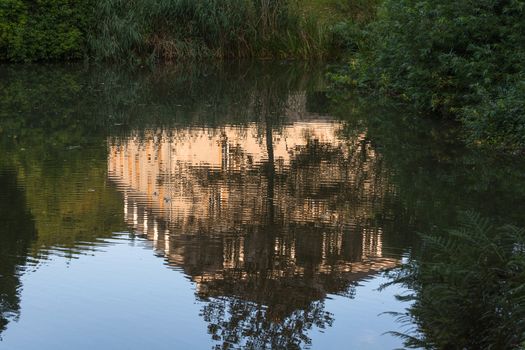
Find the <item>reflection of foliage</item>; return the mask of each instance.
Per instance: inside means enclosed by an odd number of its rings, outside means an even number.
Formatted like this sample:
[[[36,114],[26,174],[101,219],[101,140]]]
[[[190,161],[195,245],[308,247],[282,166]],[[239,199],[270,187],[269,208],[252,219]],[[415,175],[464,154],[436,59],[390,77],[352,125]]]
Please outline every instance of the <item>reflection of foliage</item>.
[[[395,187],[394,204],[399,205],[397,216],[400,220],[404,216],[408,222],[418,223],[418,229],[428,231],[434,225],[443,227],[452,224],[458,210],[474,209],[484,215],[494,217],[501,222],[523,223],[523,214],[510,203],[525,201],[525,163],[520,156],[495,154],[481,150],[467,149],[458,139],[456,125],[444,125],[440,122],[420,119],[412,110],[402,109],[388,101],[361,99],[354,99],[343,103],[335,104],[334,114],[342,116],[347,122],[348,129],[344,134],[352,135],[366,131],[367,139],[380,152],[385,168],[389,170],[389,180]]]
[[[35,236],[35,227],[30,213],[28,212],[23,194],[20,190],[16,181],[14,173],[0,171],[0,238],[1,242],[0,247],[0,333],[4,330],[9,321],[18,317],[20,306],[20,282],[19,277],[22,267],[26,262],[26,256],[28,247]]]
[[[106,159],[104,149],[70,150],[54,150],[54,159],[41,160],[35,157],[44,152],[50,152],[49,148],[33,146],[22,152],[12,152],[9,161],[18,173],[18,179],[24,187],[28,206],[33,214],[38,234],[35,249],[46,248],[59,245],[63,247],[72,248],[80,241],[91,242],[99,238],[108,237],[114,232],[122,229],[121,198],[119,194],[106,183]]]
[[[198,282],[197,295],[205,304],[202,310],[202,315],[208,324],[208,330],[214,340],[219,343],[216,348],[235,349],[297,349],[311,343],[307,333],[315,327],[321,329],[332,326],[333,316],[324,310],[324,299],[328,293],[336,294],[350,298],[355,297],[355,287],[357,283],[354,279],[357,273],[339,271],[336,265],[342,261],[355,261],[359,260],[351,249],[345,250],[344,256],[328,253],[323,270],[320,265],[322,245],[317,231],[307,235],[303,228],[301,236],[290,233],[275,236],[272,230],[259,230],[244,238],[244,262],[239,264],[237,268],[223,269],[223,248],[216,249],[216,255],[201,259],[197,265],[191,266],[185,265],[184,269],[201,274],[192,278]],[[198,262],[192,256],[206,251],[208,256],[214,250],[201,248],[210,241],[210,237],[197,245],[194,240],[192,250],[186,250],[185,258],[190,262]],[[297,260],[292,259],[291,254],[275,248],[277,242],[289,247],[294,236],[298,236],[296,248]],[[220,266],[221,270],[206,273],[210,266]]]
[[[497,222],[524,223],[522,208],[513,204],[525,201],[525,164],[520,157],[509,155],[496,155],[480,150],[467,149],[458,139],[456,126],[421,119],[412,111],[398,108],[388,101],[354,99],[337,105],[334,114],[344,116],[348,126],[347,135],[355,135],[366,131],[366,138],[380,153],[390,181],[396,190],[386,192],[395,220],[391,221],[396,227],[385,227],[393,234],[384,236],[384,246],[395,246],[390,242],[396,236],[406,235],[409,241],[401,246],[413,246],[412,255],[422,259],[407,266],[399,281],[416,290],[415,303],[408,318],[409,323],[415,321],[422,333],[424,345],[415,338],[409,338],[409,344],[452,349],[465,347],[469,349],[487,348],[487,346],[467,344],[468,340],[490,343],[483,335],[493,337],[494,344],[503,338],[496,338],[497,334],[517,334],[517,327],[523,327],[523,300],[519,301],[517,294],[512,294],[505,273],[521,273],[514,281],[523,281],[519,259],[510,258],[502,241],[515,234],[510,231],[500,233],[493,229],[481,233],[477,230],[466,231],[467,237],[457,237],[454,250],[423,245],[424,254],[418,253],[419,247],[414,244],[413,234],[415,230],[434,232],[436,228],[455,225],[458,210],[474,209],[485,215],[494,217]],[[515,325],[506,333],[503,329],[511,319],[498,320],[497,304],[502,302],[507,308],[510,298],[515,305],[514,314]],[[507,259],[494,264],[491,260],[499,249]],[[524,239],[514,238],[511,242],[517,242]],[[501,344],[493,348],[507,348]],[[490,252],[484,250],[493,248],[497,250]]]
[[[393,283],[399,283],[415,291],[413,295],[400,297],[401,299],[414,301],[413,305],[408,309],[409,313],[400,319],[417,325],[420,335],[413,336],[401,334],[406,340],[406,346],[445,349],[507,349],[516,348],[525,341],[525,230],[510,226],[495,228],[490,221],[480,218],[479,214],[465,213],[460,228],[448,231],[446,235],[424,235],[424,250],[418,260],[407,264],[397,274]]]
[[[86,141],[87,136],[93,135],[100,131],[100,121],[90,111],[85,97],[86,89],[85,85],[86,73],[79,69],[53,68],[38,66],[28,66],[23,68],[1,67],[0,74],[4,77],[0,82],[0,141],[6,147],[26,147],[29,143],[37,145],[43,144],[60,146],[77,145]],[[50,154],[43,153],[38,157],[45,157]]]
[[[272,319],[270,310],[260,304],[233,297],[211,298],[201,311],[206,322],[209,322],[208,330],[214,340],[222,344],[215,345],[217,349],[299,349],[303,345],[308,345],[311,341],[306,332],[314,327],[321,328],[331,327],[333,320],[332,315],[324,310],[324,301],[311,301],[305,308],[295,310],[283,318]]]
[[[177,67],[160,67],[154,71],[135,71],[97,68],[86,69],[81,66],[25,67],[2,67],[0,73],[4,77],[0,82],[0,135],[18,138],[25,136],[39,142],[70,144],[75,145],[85,140],[86,136],[99,135],[109,131],[116,132],[136,127],[186,123],[211,125],[255,121],[261,116],[282,117],[284,109],[293,92],[313,89],[320,84],[322,67],[285,64],[206,65]],[[42,134],[35,134],[43,128],[47,132]],[[310,74],[305,74],[307,67]]]
[[[171,67],[162,67],[154,72],[137,72],[61,66],[43,67],[1,68],[3,78],[0,82],[0,142],[3,146],[2,157],[19,171],[19,180],[23,182],[30,207],[34,213],[39,233],[39,244],[47,246],[57,244],[72,246],[77,239],[88,241],[117,229],[120,216],[119,197],[106,185],[106,135],[142,126],[181,123],[215,124],[220,123],[243,123],[261,118],[254,111],[264,107],[278,120],[282,115],[290,91],[302,89],[317,84],[315,77],[305,77],[295,65],[247,66],[234,67],[205,66],[198,68],[192,67],[182,70]]]
[[[18,180],[24,188],[28,207],[33,214],[38,235],[37,248],[58,245],[72,247],[78,239],[90,242],[101,236],[108,236],[113,229],[117,229],[120,221],[120,200],[116,192],[110,189],[105,182],[106,165],[106,150],[101,119],[89,115],[90,100],[84,96],[86,74],[81,71],[69,71],[65,68],[47,69],[40,67],[29,69],[14,70],[6,67],[6,78],[0,82],[0,142],[3,146],[0,159],[16,171]]]
[[[164,67],[155,72],[126,72],[60,67],[15,71],[10,68],[1,68],[7,78],[0,81],[0,128],[1,158],[17,170],[18,181],[26,188],[27,206],[32,210],[41,245],[64,245],[71,248],[78,240],[89,241],[108,234],[121,222],[120,199],[106,183],[106,137],[130,130],[173,125],[217,125],[259,122],[261,135],[280,127],[293,98],[291,91],[314,90],[317,86],[316,78],[306,77],[291,65],[237,68],[211,67],[182,72],[172,67]],[[330,209],[340,208],[350,216],[357,205],[348,205],[356,202],[365,204],[364,220],[358,221],[352,231],[359,233],[381,229],[383,247],[402,249],[413,244],[413,233],[416,228],[430,231],[433,225],[441,226],[452,221],[456,210],[473,207],[483,213],[497,216],[498,221],[523,222],[520,208],[511,205],[525,198],[524,161],[511,156],[497,157],[469,150],[453,141],[455,132],[387,105],[370,105],[369,101],[360,100],[352,104],[338,104],[334,114],[344,117],[346,127],[340,137],[360,141],[335,148],[313,141],[297,151],[286,178],[278,169],[251,173],[251,177],[267,183],[267,198],[273,192],[274,200],[267,205],[271,210],[258,218],[272,225],[280,225],[278,194],[280,186],[306,199],[327,200]],[[343,278],[337,280],[337,261],[357,261],[364,252],[361,235],[345,234],[339,251],[329,255],[324,263],[332,280],[311,279],[322,260],[320,228],[315,226],[319,221],[334,222],[331,216],[302,226],[287,228],[288,240],[296,242],[296,265],[307,272],[298,279],[291,274],[284,277],[290,283],[280,290],[270,283],[247,285],[241,291],[241,278],[232,278],[221,285],[210,285],[210,303],[203,312],[211,324],[210,332],[232,346],[299,346],[308,342],[306,332],[314,326],[331,325],[319,301],[328,293],[340,293],[351,283]],[[272,227],[246,239],[253,249],[259,275],[278,267],[287,270],[285,253],[282,259],[273,255],[276,236],[269,235],[276,227]],[[212,251],[212,237],[204,236],[202,247],[193,252],[199,263],[217,262],[217,266],[223,267],[223,250]],[[193,243],[179,246],[185,249],[185,271],[200,273],[206,269],[206,264],[191,266]],[[204,184],[221,180],[220,174],[212,174],[216,179],[207,178],[211,173],[207,171],[198,177]],[[358,175],[351,187],[345,174],[353,172]],[[331,166],[338,160],[343,171],[339,175]],[[314,177],[321,173],[331,179],[325,183]],[[239,344],[241,336],[252,337],[249,344]],[[326,291],[311,290],[308,285],[321,285]],[[303,176],[302,187],[297,186],[296,176]],[[361,202],[363,192],[374,196]],[[278,328],[281,321],[288,325],[289,330]],[[355,156],[343,161],[345,151]],[[284,296],[297,300],[283,303]],[[282,208],[291,208],[287,198]],[[261,337],[253,332],[263,329]],[[318,95],[306,93],[305,98]],[[355,194],[348,187],[357,189]]]
[[[294,183],[301,174],[302,176],[300,183],[302,194],[314,198],[325,198],[331,196],[337,197],[340,203],[358,200],[373,208],[383,208],[379,204],[385,197],[385,192],[389,190],[387,174],[384,168],[381,155],[377,153],[367,138],[353,135],[349,135],[344,144],[337,147],[326,143],[321,143],[316,139],[308,140],[307,144],[294,150],[296,154],[291,163],[291,177],[289,185],[294,192],[298,191],[297,187],[298,183]],[[314,178],[314,174],[322,178]]]
[[[319,83],[321,75],[321,67],[309,66],[310,74],[305,75],[305,65],[277,65],[273,64],[261,65],[240,64],[231,66],[211,66],[161,67],[153,72],[142,72],[136,73],[108,71],[101,73],[99,83],[106,111],[104,113],[116,123],[122,123],[128,126],[150,126],[186,124],[208,125],[241,124],[270,117],[277,119],[283,116],[284,109],[293,92],[314,89]]]

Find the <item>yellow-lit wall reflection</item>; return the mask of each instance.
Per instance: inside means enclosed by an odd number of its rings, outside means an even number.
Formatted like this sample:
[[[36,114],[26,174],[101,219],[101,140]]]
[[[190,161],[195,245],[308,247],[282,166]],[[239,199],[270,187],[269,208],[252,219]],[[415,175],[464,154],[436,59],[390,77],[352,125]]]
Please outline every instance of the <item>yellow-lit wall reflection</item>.
[[[382,195],[389,187],[380,168],[380,158],[366,141],[364,133],[349,139],[341,136],[344,125],[339,122],[320,119],[296,122],[275,129],[269,134],[264,123],[212,128],[189,127],[147,131],[109,140],[108,172],[110,177],[124,193],[124,215],[129,225],[152,240],[156,249],[164,252],[171,264],[187,269],[201,287],[203,282],[224,278],[224,270],[249,271],[251,266],[268,270],[275,279],[304,275],[306,269],[315,269],[314,274],[344,274],[358,278],[396,264],[397,260],[382,256],[382,228],[366,225]],[[273,266],[266,266],[269,255]]]

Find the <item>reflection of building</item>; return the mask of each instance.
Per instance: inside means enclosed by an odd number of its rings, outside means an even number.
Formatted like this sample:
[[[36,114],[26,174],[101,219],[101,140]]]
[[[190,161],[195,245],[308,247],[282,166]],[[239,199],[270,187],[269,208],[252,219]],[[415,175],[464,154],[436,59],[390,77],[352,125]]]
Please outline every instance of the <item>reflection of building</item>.
[[[271,305],[270,297],[260,294],[261,283],[268,285],[270,280],[274,291],[287,290],[290,284],[303,285],[301,295],[281,295],[295,300],[316,300],[328,293],[344,292],[350,282],[396,264],[397,260],[384,257],[382,251],[382,229],[369,224],[375,208],[380,204],[384,191],[388,190],[380,166],[379,158],[362,135],[350,141],[340,137],[343,125],[332,121],[318,120],[284,126],[268,134],[266,125],[250,124],[244,127],[228,126],[216,128],[177,128],[169,130],[151,130],[125,138],[109,140],[109,177],[124,191],[124,216],[130,225],[153,241],[156,249],[163,251],[170,263],[183,269],[196,282],[200,296],[242,294],[245,298]]]
[[[128,139],[122,144],[114,143],[110,145],[110,155],[109,168],[111,178],[122,185],[133,190],[155,208],[158,214],[170,220],[177,218],[177,222],[184,222],[191,218],[198,219],[204,218],[217,229],[220,224],[226,230],[231,228],[233,216],[226,223],[223,213],[235,214],[229,210],[243,208],[244,212],[236,212],[242,220],[249,222],[260,219],[261,208],[265,205],[264,195],[259,194],[266,191],[267,184],[263,181],[258,181],[258,170],[268,157],[262,130],[253,124],[245,128],[229,126],[218,129],[206,129],[190,128],[156,132],[151,130],[142,135],[136,135]],[[314,139],[324,144],[336,139],[336,133],[341,125],[336,124],[320,123],[297,123],[283,129],[282,133],[274,137],[273,148],[276,169],[278,173],[289,167],[292,159],[309,141]],[[306,201],[296,208],[295,216],[302,216],[306,210],[311,215],[315,210],[320,211],[321,202]],[[331,168],[326,167],[317,175],[326,176],[321,181],[329,180]],[[331,145],[343,150],[342,143]],[[248,181],[245,186],[236,181]],[[220,218],[220,222],[209,222],[216,218]]]

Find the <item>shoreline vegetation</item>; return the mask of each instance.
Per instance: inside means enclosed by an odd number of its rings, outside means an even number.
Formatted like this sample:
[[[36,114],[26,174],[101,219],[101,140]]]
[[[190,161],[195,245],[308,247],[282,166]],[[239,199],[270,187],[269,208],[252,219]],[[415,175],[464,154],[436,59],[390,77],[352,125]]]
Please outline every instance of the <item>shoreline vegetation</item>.
[[[525,148],[525,1],[371,0],[147,0],[134,1],[114,0],[5,0],[0,5],[0,62],[88,61],[129,66],[152,66],[158,63],[175,63],[237,59],[334,61],[339,63],[329,72],[332,94],[344,99],[353,94],[387,96],[412,106],[421,115],[457,121],[463,132],[462,138],[468,145],[521,154]]]
[[[113,0],[41,0],[37,2],[26,0],[5,0],[0,5],[0,61],[19,62],[68,61],[86,59],[97,62],[125,63],[133,65],[208,59],[248,58],[267,59],[332,59],[340,56],[346,49],[345,28],[368,22],[374,15],[377,1],[353,0],[193,0],[145,0],[135,1]]]
[[[470,0],[455,1],[445,0],[383,0],[377,9],[377,16],[353,35],[356,50],[349,54],[345,65],[331,73],[334,92],[343,97],[353,93],[374,94],[391,97],[411,106],[421,115],[459,122],[463,132],[463,138],[468,145],[519,154],[525,149],[525,0],[476,1]]]

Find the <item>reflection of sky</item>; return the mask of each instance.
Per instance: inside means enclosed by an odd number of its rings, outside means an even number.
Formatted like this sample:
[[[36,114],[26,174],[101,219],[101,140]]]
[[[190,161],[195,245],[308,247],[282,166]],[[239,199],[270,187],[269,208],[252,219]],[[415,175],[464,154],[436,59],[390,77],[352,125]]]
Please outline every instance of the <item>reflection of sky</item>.
[[[195,301],[194,287],[190,288],[191,282],[180,272],[167,267],[161,267],[164,261],[151,254],[148,241],[123,239],[113,241],[95,254],[70,260],[60,257],[54,257],[35,271],[22,276],[22,313],[19,322],[13,322],[3,335],[0,347],[8,350],[43,349],[210,349],[212,345],[207,334],[206,323],[199,314],[203,304]],[[384,311],[401,311],[402,305],[393,299],[393,294],[400,291],[393,287],[381,292],[375,291],[383,279],[377,277],[357,287],[356,298],[352,300],[336,296],[326,301],[326,310],[334,314],[335,321],[332,327],[322,331],[315,329],[310,332],[313,349],[390,349],[401,346],[400,340],[381,333],[398,327],[391,316],[378,314]]]
[[[403,292],[398,286],[392,286],[385,289],[381,292],[377,290],[381,284],[387,282],[386,278],[378,276],[360,283],[356,290],[356,298],[352,300],[339,296],[333,296],[325,301],[326,309],[334,314],[335,321],[332,327],[324,331],[324,336],[317,328],[311,333],[313,349],[387,349],[402,348],[402,341],[384,332],[399,330],[399,325],[394,322],[395,317],[385,314],[380,314],[386,311],[392,311],[401,312],[406,305],[395,300],[394,296]]]

